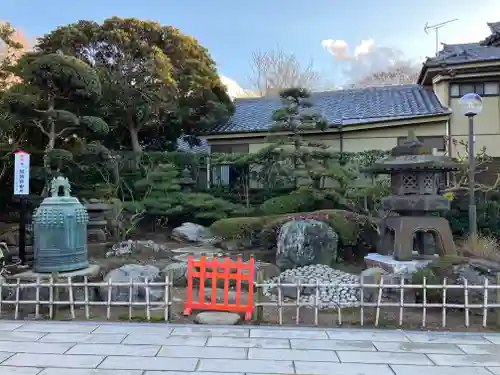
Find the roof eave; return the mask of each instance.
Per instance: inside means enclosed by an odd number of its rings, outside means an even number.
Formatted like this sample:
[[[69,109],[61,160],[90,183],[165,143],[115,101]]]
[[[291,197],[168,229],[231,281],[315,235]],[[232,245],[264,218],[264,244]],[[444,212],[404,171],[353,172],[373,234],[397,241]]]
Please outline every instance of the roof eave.
[[[495,59],[485,59],[473,61],[463,62],[458,62],[444,63],[446,62],[438,63],[425,63],[421,71],[417,80],[417,84],[424,85],[428,80],[428,75],[430,69],[433,73],[438,74],[444,70],[458,67],[463,68],[467,68],[476,64],[482,64],[487,63],[493,65],[500,63],[500,58]],[[432,77],[429,78],[432,79]]]
[[[352,123],[330,123],[328,127],[324,132],[336,132],[346,127],[350,127],[367,125],[375,125],[379,123],[388,123],[400,121],[408,121],[415,120],[432,119],[442,117],[449,117],[452,112],[450,109],[443,107],[443,112],[439,113],[419,115],[399,117],[387,118],[379,118],[378,121],[372,121]],[[249,135],[269,132],[269,128],[265,129],[257,129],[249,131],[238,131],[216,132],[209,132],[199,135],[202,137],[208,137],[220,135],[227,136],[225,135],[240,134],[247,134]],[[369,127],[370,129],[373,127]],[[312,133],[316,131],[312,131]]]
[[[490,46],[492,42],[493,43],[499,40],[500,40],[500,32],[495,32],[480,42],[478,43],[482,46]]]

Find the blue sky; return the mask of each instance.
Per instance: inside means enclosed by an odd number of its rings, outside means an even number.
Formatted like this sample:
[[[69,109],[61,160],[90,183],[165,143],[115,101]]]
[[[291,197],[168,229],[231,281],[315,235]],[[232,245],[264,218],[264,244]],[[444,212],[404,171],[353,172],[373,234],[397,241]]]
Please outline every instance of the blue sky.
[[[117,0],[91,0],[70,2],[61,0],[1,0],[1,18],[23,29],[27,37],[39,36],[61,25],[84,19],[100,21],[112,16],[129,17],[153,20],[178,27],[182,31],[195,37],[207,47],[218,64],[220,73],[246,87],[250,73],[249,60],[255,49],[268,50],[279,44],[285,51],[294,53],[305,62],[312,58],[316,68],[333,85],[340,85],[350,78],[344,71],[356,58],[347,61],[335,57],[322,46],[322,40],[344,40],[352,56],[356,47],[364,40],[370,40],[371,51],[385,47],[401,50],[407,58],[418,60],[434,54],[434,35],[426,35],[423,30],[425,23],[436,24],[456,17],[460,20],[440,30],[440,40],[451,43],[476,41],[489,33],[485,22],[500,21],[500,2],[492,0],[443,0],[439,1],[423,0],[409,2],[398,0],[359,0],[353,1],[315,0],[310,1],[288,0],[262,0],[240,1],[218,0],[143,0],[139,1]],[[370,52],[357,59],[369,59]]]

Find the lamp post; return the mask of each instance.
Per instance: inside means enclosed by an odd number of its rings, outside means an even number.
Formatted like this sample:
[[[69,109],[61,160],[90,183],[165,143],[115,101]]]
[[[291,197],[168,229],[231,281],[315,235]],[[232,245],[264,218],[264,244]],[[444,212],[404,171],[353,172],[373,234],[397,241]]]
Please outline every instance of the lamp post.
[[[480,113],[483,108],[483,104],[481,96],[475,93],[469,93],[460,98],[459,105],[463,115],[468,118],[468,141],[469,183],[469,235],[475,237],[477,234],[477,220],[475,198],[475,158],[474,135],[474,117]]]

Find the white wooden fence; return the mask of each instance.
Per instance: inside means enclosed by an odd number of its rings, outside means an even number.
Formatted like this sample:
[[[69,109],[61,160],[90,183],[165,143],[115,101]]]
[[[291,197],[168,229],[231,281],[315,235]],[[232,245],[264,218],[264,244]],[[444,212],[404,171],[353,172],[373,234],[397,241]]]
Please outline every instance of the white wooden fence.
[[[472,309],[481,310],[483,328],[487,326],[490,309],[500,309],[500,285],[490,284],[486,278],[483,285],[470,285],[467,280],[463,278],[463,284],[448,284],[445,278],[441,284],[428,284],[425,277],[422,284],[408,284],[402,277],[399,284],[385,284],[382,277],[378,284],[355,283],[349,284],[323,284],[318,281],[312,284],[302,283],[290,284],[278,283],[255,283],[257,289],[275,287],[277,292],[277,301],[263,302],[263,294],[258,292],[255,304],[256,308],[274,307],[278,309],[278,323],[283,325],[283,310],[287,307],[295,307],[295,323],[300,324],[301,317],[299,312],[304,308],[312,308],[314,312],[314,324],[319,325],[320,299],[320,288],[325,287],[348,288],[357,290],[359,294],[359,300],[355,305],[360,314],[360,326],[365,325],[366,312],[367,308],[375,309],[375,318],[374,325],[379,327],[382,308],[396,308],[399,314],[398,323],[401,327],[405,322],[405,309],[414,308],[421,309],[421,326],[426,327],[430,309],[440,309],[441,315],[441,327],[447,327],[447,316],[451,310],[460,310],[463,314],[465,327],[469,327]],[[340,326],[343,322],[343,309],[353,306],[352,302],[337,301],[336,305],[337,321]],[[313,304],[301,302],[300,299],[302,288],[311,288],[315,290]],[[447,291],[456,290],[463,290],[463,304],[447,301]],[[422,303],[405,302],[405,291],[416,291],[421,290]],[[296,298],[289,302],[285,302],[283,296],[283,288],[292,288],[296,287]],[[482,304],[470,304],[470,291],[479,291],[483,293]],[[440,290],[441,298],[439,303],[428,303],[428,294],[430,290]],[[399,291],[397,300],[384,298],[384,291]],[[375,290],[375,302],[365,301],[365,295],[368,289]],[[494,303],[489,300],[494,297]]]
[[[90,307],[106,307],[106,318],[110,320],[112,307],[120,306],[129,308],[129,320],[133,319],[133,307],[144,307],[147,320],[151,320],[151,312],[160,308],[164,310],[164,321],[170,321],[171,295],[172,284],[167,275],[162,282],[154,282],[147,279],[141,282],[131,280],[127,282],[117,282],[110,279],[99,282],[92,282],[85,276],[82,282],[74,282],[71,277],[59,278],[38,279],[34,282],[22,282],[19,278],[14,282],[0,282],[0,316],[4,306],[14,306],[14,319],[18,319],[20,306],[27,305],[35,305],[35,319],[41,318],[40,307],[48,305],[50,318],[54,316],[55,308],[61,306],[69,306],[71,319],[76,319],[75,308],[83,307],[86,320],[91,319]],[[129,297],[127,301],[113,301],[113,288],[128,287]],[[103,288],[107,288],[106,292],[107,298],[101,301],[97,301],[90,299],[94,288]],[[151,301],[150,290],[155,287],[162,287],[164,291],[164,298],[159,301]],[[136,287],[144,287],[144,301],[137,301],[134,296]],[[25,299],[21,297],[21,293],[33,288],[35,292],[35,299]],[[74,297],[76,288],[83,289],[84,299],[80,300]],[[40,298],[43,290],[48,291],[48,299]],[[12,298],[4,298],[5,291]],[[60,298],[62,294],[67,294],[67,299]]]
[[[318,326],[321,309],[320,290],[324,287],[347,288],[358,291],[359,299],[354,308],[352,303],[337,302],[335,310],[338,324],[349,323],[343,319],[343,310],[348,307],[356,309],[359,313],[360,325],[365,325],[368,309],[375,313],[374,325],[379,327],[381,320],[381,312],[388,307],[399,311],[398,322],[400,326],[405,324],[405,310],[410,308],[421,310],[421,327],[427,326],[429,310],[440,311],[442,328],[447,326],[447,315],[451,312],[463,314],[465,327],[470,327],[471,313],[478,309],[482,316],[482,326],[486,327],[492,314],[490,310],[500,308],[500,285],[490,284],[486,278],[483,285],[471,285],[464,278],[463,285],[449,285],[445,279],[441,284],[427,284],[425,277],[421,285],[409,284],[402,278],[399,284],[385,284],[383,277],[378,284],[351,283],[347,284],[298,283],[294,284],[274,283],[255,283],[255,303],[257,318],[262,317],[264,308],[278,309],[278,324],[284,324],[284,308],[295,308],[295,323],[300,324],[302,310],[313,309],[314,324]],[[55,310],[62,306],[69,308],[70,318],[76,319],[75,309],[83,310],[85,319],[91,319],[91,307],[106,307],[106,319],[112,319],[112,307],[128,307],[128,316],[130,321],[134,316],[134,308],[144,308],[146,320],[151,320],[152,311],[162,310],[165,323],[172,320],[171,310],[173,302],[172,293],[173,284],[167,275],[164,281],[158,282],[149,281],[137,282],[131,280],[127,282],[116,282],[112,280],[91,283],[86,276],[82,282],[74,282],[72,278],[58,278],[38,279],[34,282],[24,282],[19,279],[0,282],[0,316],[7,312],[6,306],[14,313],[14,319],[20,319],[20,306],[34,305],[35,319],[41,318],[40,308],[48,306],[50,317],[54,317]],[[113,297],[113,288],[128,288],[129,299],[125,301],[116,301]],[[463,290],[463,303],[447,302],[447,291]],[[405,302],[405,292],[420,290],[422,302]],[[263,288],[271,288],[276,286],[277,296],[276,301],[267,301],[262,292]],[[105,293],[107,297],[100,301],[92,300],[91,295],[94,288],[107,288]],[[314,289],[312,303],[301,301],[302,288]],[[161,300],[152,301],[150,297],[151,288],[163,288],[163,296]],[[285,300],[282,288],[296,288],[296,298]],[[437,290],[441,294],[440,302],[428,302],[428,292]],[[470,295],[471,291],[480,291],[483,297],[481,303],[471,303]],[[134,297],[136,287],[144,288],[144,301],[137,301]],[[83,298],[75,298],[75,289],[83,290]],[[29,289],[35,290],[30,295],[30,299],[22,298]],[[366,301],[367,291],[371,289],[372,301]],[[386,291],[392,291],[393,298],[385,298]],[[3,298],[8,290],[9,298]],[[43,290],[48,298],[42,298]],[[494,310],[495,318],[498,313]],[[393,295],[399,296],[396,300]]]

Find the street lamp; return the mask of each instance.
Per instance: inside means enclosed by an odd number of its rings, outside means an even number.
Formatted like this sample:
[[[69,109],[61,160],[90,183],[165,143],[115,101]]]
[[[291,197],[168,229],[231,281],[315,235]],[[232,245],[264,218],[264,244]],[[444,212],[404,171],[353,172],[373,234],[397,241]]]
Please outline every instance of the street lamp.
[[[482,111],[483,107],[483,102],[481,96],[475,93],[469,93],[460,98],[459,104],[462,114],[468,118],[468,139],[469,171],[469,234],[475,238],[477,234],[477,220],[475,198],[475,159],[474,136],[474,117]]]

